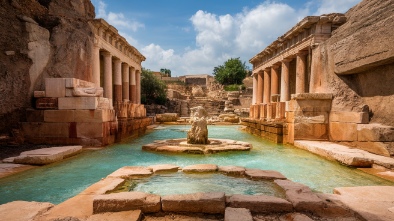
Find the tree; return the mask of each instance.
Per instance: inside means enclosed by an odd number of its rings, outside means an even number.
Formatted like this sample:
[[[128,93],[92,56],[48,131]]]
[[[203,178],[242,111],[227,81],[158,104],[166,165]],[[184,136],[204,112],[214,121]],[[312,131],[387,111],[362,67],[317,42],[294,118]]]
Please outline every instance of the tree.
[[[143,104],[165,104],[167,97],[166,90],[166,86],[164,82],[154,76],[153,72],[148,69],[142,68],[141,81],[141,99]]]
[[[219,83],[223,85],[238,84],[242,84],[242,81],[246,76],[248,72],[248,68],[245,63],[240,60],[240,58],[231,58],[228,60],[222,65],[215,67],[213,71],[213,75],[215,76],[215,80],[219,82]]]
[[[160,71],[161,75],[165,77],[171,77],[171,70],[163,68],[161,68]]]

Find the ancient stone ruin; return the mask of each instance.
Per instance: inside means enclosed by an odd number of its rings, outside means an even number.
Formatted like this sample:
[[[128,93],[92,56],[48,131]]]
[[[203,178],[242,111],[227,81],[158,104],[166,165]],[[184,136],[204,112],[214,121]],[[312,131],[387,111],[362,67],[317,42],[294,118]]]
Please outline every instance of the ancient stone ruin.
[[[190,116],[191,128],[187,134],[187,143],[192,144],[207,144],[209,143],[208,138],[207,117],[207,113],[206,111],[203,107],[200,106],[193,108],[191,110],[191,118]]]

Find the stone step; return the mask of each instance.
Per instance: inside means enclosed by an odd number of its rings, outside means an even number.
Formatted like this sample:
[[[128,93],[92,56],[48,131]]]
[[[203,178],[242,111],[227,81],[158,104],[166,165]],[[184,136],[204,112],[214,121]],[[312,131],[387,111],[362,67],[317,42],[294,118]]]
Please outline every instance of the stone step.
[[[159,212],[161,209],[161,200],[159,195],[149,194],[141,192],[119,192],[121,193],[116,193],[101,195],[94,197],[93,202],[93,212],[94,214],[106,212],[115,212],[133,210],[140,210],[145,213]]]
[[[142,214],[141,210],[134,210],[130,211],[116,212],[113,213],[109,212],[105,213],[95,214],[89,217],[86,221],[97,221],[114,220],[118,220],[137,221],[141,221],[142,219]]]
[[[24,164],[39,165],[43,165],[53,163],[64,159],[77,154],[81,152],[82,150],[82,146],[65,146],[61,147],[57,147],[45,148],[28,151],[23,152],[18,156],[14,158],[13,162],[16,163]]]
[[[242,195],[236,194],[232,196],[227,200],[227,206],[235,208],[246,208],[252,212],[261,213],[284,213],[293,211],[293,205],[289,201],[277,197],[262,195]]]
[[[188,194],[174,195],[162,196],[161,200],[162,204],[162,210],[165,212],[181,212],[198,213],[221,214],[225,212],[226,201],[224,192],[208,192],[206,193],[198,193]]]
[[[251,214],[250,210],[243,208],[235,208],[227,207],[225,210],[225,214],[224,221],[253,221],[253,218]]]

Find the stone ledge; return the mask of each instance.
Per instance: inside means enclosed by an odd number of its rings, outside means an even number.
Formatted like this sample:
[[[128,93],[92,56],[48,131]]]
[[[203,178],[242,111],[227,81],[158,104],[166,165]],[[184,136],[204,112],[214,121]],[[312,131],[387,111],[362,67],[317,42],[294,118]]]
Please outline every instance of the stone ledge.
[[[251,213],[250,210],[243,208],[235,208],[227,207],[225,210],[225,214],[224,221],[253,221],[253,218]]]
[[[224,192],[211,192],[209,193],[199,193],[187,194],[175,195],[163,196],[161,200],[162,202],[162,210],[165,212],[187,212],[198,213],[223,214],[225,210],[225,196]]]
[[[245,173],[247,177],[251,178],[252,179],[266,179],[270,180],[279,179],[287,179],[284,175],[277,171],[269,170],[251,169],[246,169]]]
[[[125,166],[115,171],[107,176],[107,177],[111,178],[121,178],[126,179],[132,177],[144,176],[148,176],[152,175],[152,169],[146,168],[147,167],[133,166]]]
[[[261,195],[240,195],[236,194],[232,196],[227,200],[227,206],[235,208],[244,208],[248,209],[252,212],[261,213],[270,213],[281,212],[279,213],[289,212],[293,211],[293,207],[291,203],[286,200],[279,198],[271,196]]]
[[[294,142],[294,146],[299,148],[304,149],[321,156],[326,158],[330,160],[335,160],[339,162],[348,166],[361,167],[370,167],[375,164],[385,167],[389,169],[394,169],[394,160],[393,158],[376,155],[363,150],[356,149],[352,149],[346,146],[330,142],[318,141],[304,141],[298,140]]]
[[[53,163],[59,161],[77,154],[81,152],[82,150],[82,146],[66,146],[62,147],[57,147],[45,148],[28,151],[22,152],[19,156],[14,158],[13,162],[16,163],[24,164],[39,165],[43,165]]]
[[[307,100],[305,99],[312,100],[329,100],[333,99],[333,94],[329,93],[296,93],[298,94],[293,94],[291,95],[291,99],[300,100]]]
[[[140,210],[147,213],[155,212],[159,212],[161,209],[161,201],[159,195],[150,194],[139,192],[123,192],[117,193],[95,196],[93,200],[93,212],[94,214],[106,212],[115,212],[133,210]]]
[[[216,172],[218,170],[218,166],[213,164],[195,164],[197,165],[192,165],[184,167],[182,170],[183,172],[190,173],[203,172],[201,173],[208,172]]]

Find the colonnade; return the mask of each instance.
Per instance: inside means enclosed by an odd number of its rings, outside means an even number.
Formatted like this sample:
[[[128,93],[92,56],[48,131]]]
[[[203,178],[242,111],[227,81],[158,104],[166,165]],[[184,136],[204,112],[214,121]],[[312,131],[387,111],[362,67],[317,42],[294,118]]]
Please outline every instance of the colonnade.
[[[94,83],[99,86],[102,86],[104,90],[104,97],[111,99],[115,102],[128,101],[136,104],[140,104],[141,97],[140,94],[141,86],[140,82],[141,76],[140,78],[141,71],[121,60],[107,51],[97,48],[98,52],[98,56],[102,56],[102,59],[99,58],[94,65],[96,66],[93,73]],[[103,82],[100,80],[103,79]]]
[[[136,104],[141,104],[141,62],[145,60],[145,57],[135,48],[128,43],[124,37],[120,36],[115,28],[102,19],[94,19],[91,24],[94,29],[95,35],[92,56],[92,80],[96,85],[98,87],[103,87],[104,91],[104,97],[111,99],[115,103],[113,104],[126,101]]]
[[[291,92],[290,88],[295,88],[294,93],[306,93],[308,90],[306,86],[308,69],[307,60],[308,50],[303,50],[299,51],[293,55],[283,59],[279,62],[273,64],[263,69],[253,73],[253,98],[250,113],[250,117],[256,119],[264,119],[268,120],[281,119],[285,118],[285,102],[290,100],[291,96]],[[290,63],[295,60],[296,65],[295,70],[292,71],[290,67]],[[296,80],[291,81],[291,74],[296,75],[292,78]]]

